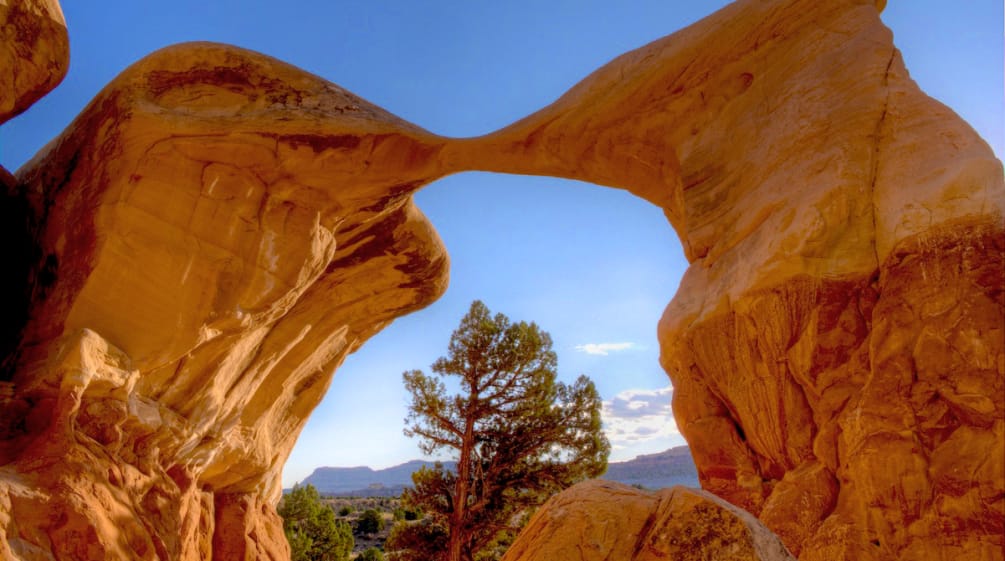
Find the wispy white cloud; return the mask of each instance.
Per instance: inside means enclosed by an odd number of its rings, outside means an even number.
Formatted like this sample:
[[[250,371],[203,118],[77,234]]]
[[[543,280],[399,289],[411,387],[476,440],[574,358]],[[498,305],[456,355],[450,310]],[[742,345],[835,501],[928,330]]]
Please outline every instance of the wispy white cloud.
[[[639,418],[649,416],[672,416],[670,404],[672,396],[672,385],[664,388],[654,389],[631,389],[620,392],[611,399],[604,402],[603,406],[608,415],[615,418]]]
[[[620,352],[636,348],[636,344],[629,342],[619,342],[617,343],[589,343],[576,345],[575,349],[586,354],[606,356],[612,352]]]
[[[672,396],[672,386],[657,389],[631,389],[623,391],[603,403],[602,412],[604,430],[614,449],[619,450],[644,442],[660,439],[667,440],[680,435],[673,416],[670,403]]]

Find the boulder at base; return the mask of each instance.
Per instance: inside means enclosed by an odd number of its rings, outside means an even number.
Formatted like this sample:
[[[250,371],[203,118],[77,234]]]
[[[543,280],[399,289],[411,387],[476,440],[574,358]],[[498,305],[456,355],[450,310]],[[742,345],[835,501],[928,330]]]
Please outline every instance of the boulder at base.
[[[652,493],[614,482],[591,480],[573,487],[550,499],[532,519],[505,556],[503,561],[599,561],[603,560],[646,561],[663,560],[782,561],[795,560],[778,538],[751,514],[704,491],[678,486]]]

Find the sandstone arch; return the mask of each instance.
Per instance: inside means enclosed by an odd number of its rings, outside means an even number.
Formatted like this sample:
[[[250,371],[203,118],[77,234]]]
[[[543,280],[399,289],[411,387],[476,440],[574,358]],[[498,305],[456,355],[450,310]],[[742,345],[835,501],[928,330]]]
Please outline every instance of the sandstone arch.
[[[660,326],[662,361],[677,387],[676,416],[693,447],[705,487],[758,515],[805,559],[1001,559],[1003,494],[1002,206],[1005,202],[1001,165],[971,129],[912,84],[872,1],[743,0],[678,33],[622,56],[591,75],[554,104],[495,134],[463,141],[434,136],[323,80],[259,54],[221,45],[187,44],[160,51],[132,66],[109,85],[53,145],[4,183],[31,210],[28,231],[36,258],[29,270],[30,304],[2,401],[5,418],[0,456],[0,556],[14,560],[48,552],[73,558],[267,558],[286,549],[274,510],[279,470],[302,424],[328,385],[334,366],[394,317],[432,302],[445,287],[448,257],[409,195],[438,176],[467,169],[564,176],[626,189],[664,208],[692,263]]]

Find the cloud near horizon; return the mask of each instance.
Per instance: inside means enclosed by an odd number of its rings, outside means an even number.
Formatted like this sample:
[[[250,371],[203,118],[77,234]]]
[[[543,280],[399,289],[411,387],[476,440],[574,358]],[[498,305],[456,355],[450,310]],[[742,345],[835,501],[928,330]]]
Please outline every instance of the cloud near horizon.
[[[591,355],[606,356],[612,352],[619,352],[637,348],[635,344],[631,342],[619,342],[617,343],[588,343],[575,346],[575,350]]]
[[[680,434],[674,419],[670,405],[673,389],[669,384],[666,388],[652,389],[631,389],[620,392],[610,399],[603,402],[602,411],[604,430],[614,450],[624,449],[640,443],[658,439],[668,439]]]

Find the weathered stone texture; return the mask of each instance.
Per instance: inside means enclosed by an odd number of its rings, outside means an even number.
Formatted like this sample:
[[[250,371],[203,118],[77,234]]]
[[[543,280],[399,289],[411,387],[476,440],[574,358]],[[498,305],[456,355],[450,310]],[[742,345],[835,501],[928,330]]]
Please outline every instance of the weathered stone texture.
[[[341,360],[394,318],[431,302],[446,288],[447,260],[442,244],[409,195],[441,175],[469,169],[563,176],[626,189],[663,208],[691,263],[659,326],[662,362],[674,382],[677,421],[690,443],[705,489],[759,516],[802,560],[1002,560],[1005,511],[1005,285],[1003,278],[1005,182],[1000,161],[966,124],[912,83],[872,0],[739,0],[700,23],[611,61],[550,106],[492,135],[463,141],[436,137],[322,80],[262,55],[220,45],[190,44],[159,51],[136,64],[110,84],[57,140],[12,178],[2,173],[12,238],[24,241],[13,278],[24,286],[23,311],[6,315],[0,419],[0,559],[67,558],[249,559],[282,556],[286,549],[274,509],[282,463]],[[648,520],[656,500],[598,491],[627,522]],[[565,551],[573,532],[551,547],[545,534],[520,539],[546,551]],[[626,548],[619,533],[597,547]]]
[[[503,561],[601,561],[615,559],[621,561],[653,561],[663,559],[678,561],[702,561],[712,559],[727,561],[795,561],[780,540],[752,515],[706,492],[678,486],[653,493],[612,482],[593,480],[575,486],[553,497],[537,512],[504,556]]]
[[[435,232],[412,203],[409,194],[440,173],[434,157],[441,141],[326,82],[264,56],[220,45],[192,44],[163,50],[134,65],[108,86],[50,148],[19,171],[14,195],[28,204],[38,260],[30,271],[31,313],[20,332],[9,407],[25,412],[23,422],[9,425],[0,460],[0,493],[13,505],[0,529],[10,548],[36,548],[89,559],[259,559],[279,555],[287,548],[275,510],[282,466],[306,418],[323,396],[336,366],[354,349],[395,317],[430,303],[445,289],[448,262]]]
[[[68,69],[69,57],[68,35],[62,12],[57,0],[0,0],[0,124],[19,114],[55,87],[64,77]]]
[[[611,61],[549,107],[491,136],[446,148],[454,159],[485,169],[559,175],[624,188],[663,207],[692,263],[659,326],[662,362],[673,380],[676,421],[691,444],[704,487],[761,516],[802,559],[1002,559],[1005,482],[1002,470],[1005,369],[1002,261],[1004,192],[1002,167],[985,142],[947,108],[924,95],[911,80],[873,1],[738,1],[697,24]]]

